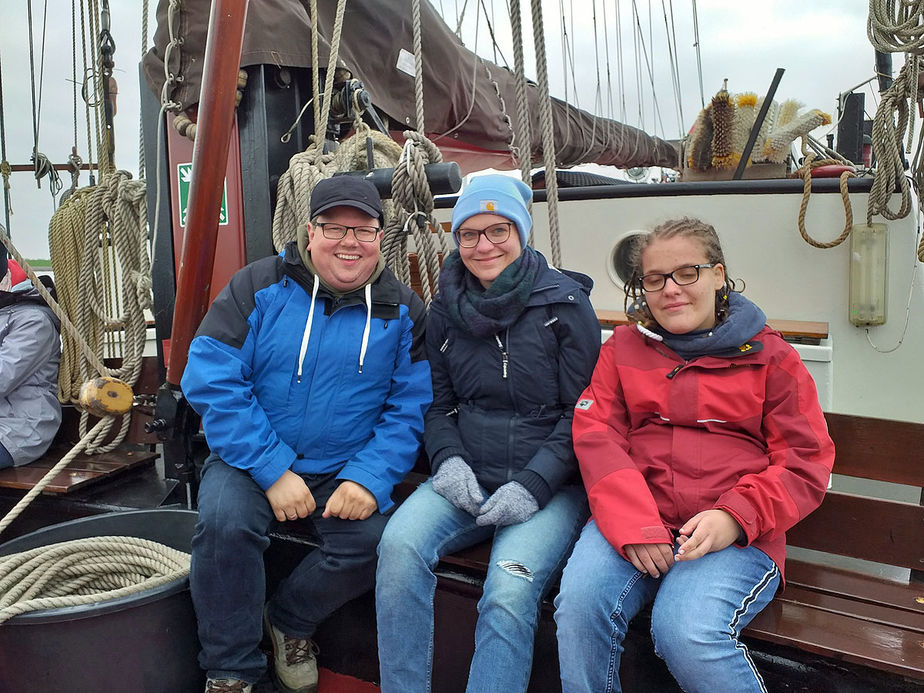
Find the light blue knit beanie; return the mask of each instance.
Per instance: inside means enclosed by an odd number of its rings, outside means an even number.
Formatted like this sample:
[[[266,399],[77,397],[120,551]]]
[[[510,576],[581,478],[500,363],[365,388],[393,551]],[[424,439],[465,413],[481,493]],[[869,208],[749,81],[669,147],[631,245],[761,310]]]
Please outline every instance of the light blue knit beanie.
[[[515,222],[519,235],[522,249],[526,248],[532,224],[531,216],[528,209],[528,205],[532,198],[532,189],[519,179],[504,175],[492,174],[474,178],[460,195],[453,210],[451,230],[455,241],[455,231],[469,218],[480,213],[494,213]]]

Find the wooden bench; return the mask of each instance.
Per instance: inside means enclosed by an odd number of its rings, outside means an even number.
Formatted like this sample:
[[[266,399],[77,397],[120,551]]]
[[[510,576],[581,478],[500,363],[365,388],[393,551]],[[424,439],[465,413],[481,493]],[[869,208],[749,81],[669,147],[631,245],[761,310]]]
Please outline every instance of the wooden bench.
[[[59,495],[68,494],[132,470],[152,465],[158,456],[150,447],[158,442],[156,435],[144,432],[144,422],[149,421],[153,407],[135,405],[130,427],[122,447],[111,452],[93,455],[80,454],[44,488],[43,494]],[[73,405],[67,404],[62,406],[62,422],[51,446],[41,458],[25,465],[0,470],[0,488],[19,490],[30,490],[73,446],[80,439],[79,430],[80,410]],[[136,393],[155,393],[159,380],[156,359],[148,357],[143,360],[141,373],[135,388]],[[118,367],[118,361],[107,359],[107,366]],[[112,431],[118,431],[120,422],[116,421]],[[88,430],[97,420],[91,416]]]
[[[791,557],[787,562],[787,585],[743,633],[771,690],[838,691],[924,691],[924,507],[920,502],[924,476],[924,425],[836,414],[825,415],[837,450],[834,487],[819,508],[787,534],[789,547],[814,550],[812,556]],[[474,608],[487,567],[491,545],[485,543],[446,557],[439,565],[434,689],[449,692],[462,689],[472,648]],[[663,664],[653,655],[646,614],[632,624],[621,669],[624,691],[679,691]],[[558,690],[552,606],[545,602],[530,690]],[[866,497],[838,489],[859,479],[905,485],[902,491],[919,499],[915,502]],[[878,562],[880,571],[870,564],[834,567],[841,557]],[[876,572],[899,573],[885,578]],[[796,683],[806,688],[791,688]]]

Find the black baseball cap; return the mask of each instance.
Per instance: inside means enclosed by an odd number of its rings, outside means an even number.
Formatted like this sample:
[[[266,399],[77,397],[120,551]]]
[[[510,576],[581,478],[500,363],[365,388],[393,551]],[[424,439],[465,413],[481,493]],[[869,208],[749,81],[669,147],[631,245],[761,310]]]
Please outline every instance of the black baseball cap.
[[[347,206],[355,208],[382,221],[383,217],[380,196],[372,182],[364,178],[350,175],[342,175],[323,179],[316,184],[310,196],[310,218],[314,219],[326,210],[339,206]]]

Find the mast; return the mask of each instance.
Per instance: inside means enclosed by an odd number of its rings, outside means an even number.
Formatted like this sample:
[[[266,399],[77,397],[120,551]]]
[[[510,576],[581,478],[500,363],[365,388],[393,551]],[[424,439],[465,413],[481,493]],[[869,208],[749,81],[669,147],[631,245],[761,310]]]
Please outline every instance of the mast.
[[[198,326],[207,311],[230,136],[233,127],[237,80],[248,0],[213,0],[205,52],[197,134],[194,147],[187,223],[179,267],[170,358],[166,378],[168,385],[178,387],[187,361],[189,345]]]

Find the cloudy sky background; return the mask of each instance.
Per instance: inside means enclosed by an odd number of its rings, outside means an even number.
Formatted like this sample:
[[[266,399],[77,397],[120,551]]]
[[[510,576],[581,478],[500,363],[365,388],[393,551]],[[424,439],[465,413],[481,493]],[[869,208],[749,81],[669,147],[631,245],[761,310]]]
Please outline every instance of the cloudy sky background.
[[[542,0],[552,95],[567,99],[584,109],[638,126],[653,134],[673,139],[688,131],[702,106],[694,38],[693,0]],[[777,67],[786,69],[776,99],[795,98],[809,108],[819,108],[837,117],[837,96],[874,75],[874,54],[866,35],[867,1],[860,0],[697,0],[703,91],[707,102],[727,77],[731,92],[751,91],[764,94]],[[65,163],[74,143],[71,5],[67,0],[47,0],[49,16],[45,22],[43,2],[32,0],[36,81],[39,77],[43,28],[45,42],[39,147],[54,163]],[[12,164],[28,164],[32,153],[33,138],[27,13],[22,2],[4,2],[0,8],[0,48],[7,156]],[[116,41],[115,74],[119,89],[116,123],[116,166],[138,175],[139,97],[138,62],[143,52],[141,0],[110,0],[111,30]],[[31,172],[13,174],[11,181],[12,214],[10,228],[14,242],[26,257],[47,257],[47,224],[55,209],[46,179],[38,190]],[[479,5],[474,0],[430,0],[454,28],[462,6],[466,7],[460,31],[467,47],[492,60],[496,57]],[[513,64],[506,0],[484,0],[500,47],[496,62]],[[665,23],[665,13],[675,41],[680,99],[675,98]],[[87,139],[83,103],[78,101],[77,151],[86,158]],[[535,78],[531,21],[524,17],[527,71]],[[865,87],[867,113],[872,117],[879,101],[874,84]],[[154,31],[154,0],[150,2],[149,41]],[[892,71],[897,75],[904,57],[896,54]],[[71,185],[69,173],[61,172],[65,190]],[[645,64],[642,43],[652,66],[652,76]],[[821,140],[831,127],[814,132]],[[527,15],[530,1],[520,0]],[[78,185],[89,183],[84,171]]]

